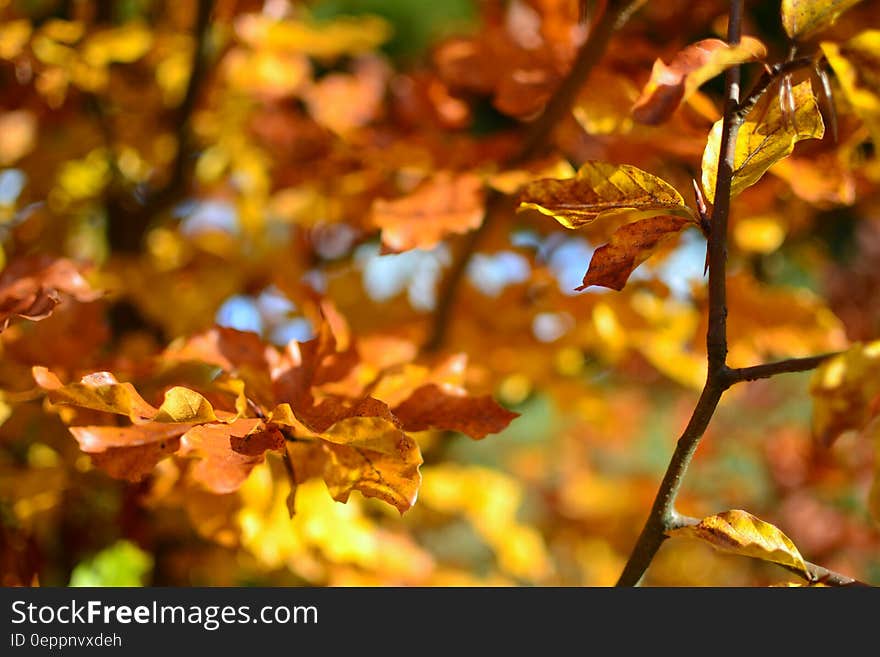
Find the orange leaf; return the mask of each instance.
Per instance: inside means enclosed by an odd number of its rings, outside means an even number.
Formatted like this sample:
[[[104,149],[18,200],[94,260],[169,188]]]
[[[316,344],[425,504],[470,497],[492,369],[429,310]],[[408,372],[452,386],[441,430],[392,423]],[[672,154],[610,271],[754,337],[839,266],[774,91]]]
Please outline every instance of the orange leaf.
[[[694,223],[690,220],[674,216],[658,216],[629,223],[617,229],[613,234],[609,242],[596,250],[593,255],[582,285],[575,289],[579,291],[594,285],[598,285],[620,291],[624,287],[632,271],[654,253],[658,247],[681,231],[685,227]]]
[[[647,124],[658,124],[667,120],[683,101],[707,81],[734,65],[761,59],[766,56],[766,47],[758,40],[751,37],[743,37],[739,44],[731,45],[717,39],[706,39],[687,46],[676,54],[668,65],[659,59],[655,61],[650,79],[632,109],[633,116],[637,121]]]
[[[194,456],[199,459],[191,471],[192,477],[210,490],[217,493],[226,493],[235,491],[245,480],[253,468],[264,460],[266,451],[272,449],[280,449],[284,446],[283,439],[279,442],[276,433],[255,431],[262,422],[258,419],[249,418],[237,420],[231,424],[208,424],[194,427],[182,437],[180,455],[185,456]],[[233,445],[239,448],[234,450]]]
[[[431,249],[450,234],[462,234],[481,226],[484,214],[483,194],[481,177],[471,173],[457,174],[441,171],[417,187],[412,193],[394,200],[376,199],[372,207],[372,223],[381,230],[383,248],[390,252],[398,252],[416,248]]]
[[[473,397],[449,393],[448,389],[434,384],[429,384],[419,388],[405,401],[392,411],[406,431],[419,431],[431,428],[461,432],[475,439],[481,439],[490,433],[496,433],[506,428],[511,421],[520,415],[501,407],[491,396]]]

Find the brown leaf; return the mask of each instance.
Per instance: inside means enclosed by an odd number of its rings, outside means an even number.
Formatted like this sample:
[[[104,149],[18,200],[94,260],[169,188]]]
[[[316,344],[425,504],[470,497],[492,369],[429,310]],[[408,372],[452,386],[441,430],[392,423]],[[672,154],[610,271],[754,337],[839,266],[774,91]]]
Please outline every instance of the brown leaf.
[[[687,46],[676,54],[668,65],[658,58],[655,62],[650,79],[632,109],[633,117],[639,122],[652,125],[664,122],[672,115],[679,105],[704,83],[732,66],[766,57],[766,48],[759,40],[745,36],[736,46],[717,39],[706,39]]]
[[[421,184],[411,194],[392,200],[378,199],[373,202],[371,214],[373,224],[381,230],[383,248],[389,252],[399,252],[411,249],[431,249],[450,234],[463,234],[480,226],[484,217],[483,185],[480,177],[471,173],[455,174],[447,171],[438,173]]]
[[[95,301],[101,294],[92,289],[72,261],[65,259],[53,259],[47,256],[29,256],[13,260],[0,275],[0,331],[4,330],[15,315],[35,322],[49,316],[65,295],[82,302]]]
[[[575,289],[579,291],[594,285],[598,285],[620,291],[624,287],[632,271],[654,253],[658,247],[694,222],[681,217],[671,216],[657,216],[629,223],[617,229],[613,234],[609,242],[596,250],[593,255],[582,285]]]
[[[431,384],[418,388],[408,399],[392,410],[405,431],[419,431],[431,428],[461,432],[475,439],[483,439],[487,434],[501,432],[519,414],[509,411],[501,406],[490,396],[470,397],[450,392],[448,387]]]

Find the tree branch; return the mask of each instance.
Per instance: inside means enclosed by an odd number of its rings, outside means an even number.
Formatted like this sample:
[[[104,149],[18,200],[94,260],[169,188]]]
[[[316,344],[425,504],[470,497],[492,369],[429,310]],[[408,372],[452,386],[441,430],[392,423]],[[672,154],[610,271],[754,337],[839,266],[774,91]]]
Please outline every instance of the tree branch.
[[[611,37],[646,0],[610,0],[603,15],[591,30],[589,36],[580,49],[570,71],[547,104],[542,114],[532,125],[519,148],[504,164],[509,167],[517,166],[537,156],[545,148],[557,124],[569,113],[579,91],[606,50]],[[429,336],[422,348],[426,351],[437,351],[444,342],[458,294],[458,289],[473,255],[487,233],[504,195],[492,190],[487,196],[484,219],[480,227],[468,234],[455,255],[449,271],[442,282]]]
[[[838,351],[809,357],[788,359],[765,364],[741,368],[727,369],[727,376],[730,384],[773,377],[778,374],[810,371],[816,368],[828,359],[838,354]]]
[[[204,54],[214,0],[198,0],[194,33],[195,43],[192,55],[190,75],[184,97],[174,113],[173,121],[177,128],[177,151],[167,182],[160,188],[152,192],[142,204],[137,204],[128,193],[125,197],[111,196],[107,203],[109,216],[108,239],[113,250],[119,252],[137,252],[141,248],[143,237],[152,219],[174,205],[186,192],[191,149],[191,119],[207,73],[207,62]]]
[[[707,332],[707,350],[708,366],[707,379],[701,395],[687,426],[679,440],[659,489],[647,521],[635,545],[617,585],[622,586],[634,586],[638,584],[665,538],[665,532],[674,526],[679,517],[675,509],[675,503],[683,478],[724,391],[728,386],[726,319],[727,315],[726,290],[727,227],[731,197],[731,187],[737,136],[742,120],[738,115],[739,103],[740,69],[738,65],[727,70],[725,81],[725,104],[714,204],[712,211],[707,257],[709,265],[709,324]],[[728,42],[733,45],[740,41],[744,0],[731,0],[728,27]]]

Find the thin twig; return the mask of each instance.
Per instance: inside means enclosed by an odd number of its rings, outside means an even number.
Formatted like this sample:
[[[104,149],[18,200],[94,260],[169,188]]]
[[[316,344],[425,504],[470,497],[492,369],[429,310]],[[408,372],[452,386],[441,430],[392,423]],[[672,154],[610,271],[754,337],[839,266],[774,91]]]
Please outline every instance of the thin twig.
[[[796,71],[801,69],[815,66],[816,62],[814,57],[804,57],[778,63],[766,70],[755,83],[752,88],[739,103],[736,111],[739,119],[743,120],[751,111],[766,92],[775,82]]]
[[[618,582],[618,586],[634,586],[638,584],[666,537],[666,532],[678,521],[675,503],[682,481],[700,441],[728,384],[726,321],[727,317],[726,290],[727,227],[729,215],[736,140],[742,118],[738,116],[739,102],[740,70],[738,65],[727,70],[725,81],[725,105],[715,194],[708,248],[709,272],[709,324],[707,332],[708,369],[706,382],[699,400],[671,458],[645,525],[636,543]],[[740,41],[744,0],[731,0],[727,42],[734,45]]]
[[[809,357],[788,359],[749,367],[727,369],[727,376],[730,384],[746,381],[752,381],[760,379],[769,378],[778,374],[810,371],[820,366],[823,362],[836,355],[838,351]]]
[[[570,71],[547,104],[542,114],[532,125],[519,148],[504,164],[509,167],[520,165],[535,157],[545,149],[556,126],[569,112],[590,73],[602,57],[612,36],[646,0],[612,0],[580,49]],[[458,248],[450,268],[441,285],[429,335],[423,346],[424,351],[435,351],[442,347],[457,299],[459,288],[470,261],[489,229],[505,196],[497,191],[490,191],[486,199],[484,219],[480,227],[468,234]]]

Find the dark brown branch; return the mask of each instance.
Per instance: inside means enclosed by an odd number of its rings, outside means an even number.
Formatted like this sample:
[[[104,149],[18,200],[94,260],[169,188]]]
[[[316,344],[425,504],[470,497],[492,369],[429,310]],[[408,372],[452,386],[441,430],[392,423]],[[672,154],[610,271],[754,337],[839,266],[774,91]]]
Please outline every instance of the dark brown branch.
[[[810,371],[816,368],[828,359],[838,354],[834,352],[809,357],[788,359],[749,367],[728,369],[727,376],[730,384],[746,381],[752,381],[760,379],[769,378],[778,374]]]
[[[191,118],[206,77],[207,67],[205,52],[210,19],[214,4],[213,0],[198,0],[196,20],[194,29],[195,43],[192,55],[191,71],[184,97],[174,113],[173,122],[177,129],[178,149],[167,182],[160,188],[150,193],[145,201],[139,205],[130,195],[111,195],[107,202],[109,219],[108,236],[111,247],[118,252],[136,252],[140,250],[144,234],[153,218],[166,211],[178,202],[186,192],[192,152],[191,137]]]
[[[730,206],[734,159],[737,136],[742,119],[738,114],[739,105],[740,67],[735,66],[727,70],[725,81],[725,107],[708,246],[709,278],[709,324],[707,332],[708,371],[705,386],[688,424],[677,444],[647,520],[617,584],[621,586],[634,586],[638,584],[665,538],[665,534],[678,520],[675,503],[683,478],[724,391],[728,386],[726,318],[727,314],[726,291],[727,227]],[[744,0],[731,0],[727,42],[734,45],[740,41]]]
[[[556,126],[570,111],[579,91],[606,50],[611,37],[646,0],[631,0],[627,2],[611,0],[602,16],[591,30],[588,38],[579,51],[570,71],[547,104],[542,114],[532,125],[518,150],[505,162],[506,166],[517,166],[537,156],[546,148]],[[486,198],[484,219],[480,227],[466,236],[458,248],[449,271],[441,284],[437,308],[434,313],[430,333],[423,347],[424,351],[437,351],[444,342],[461,283],[473,255],[489,230],[504,195],[492,190]]]

